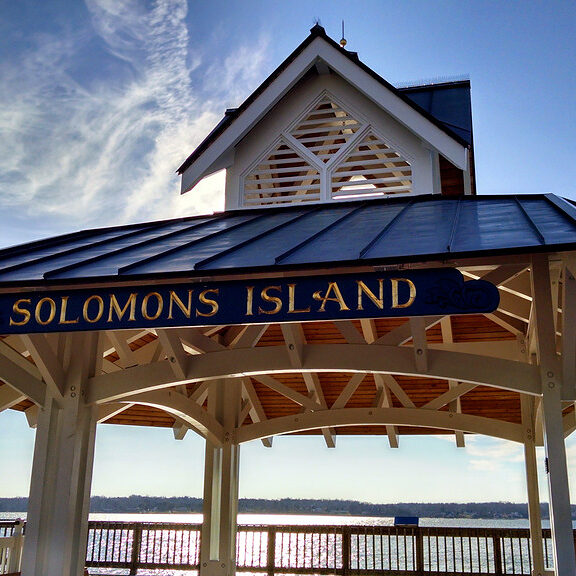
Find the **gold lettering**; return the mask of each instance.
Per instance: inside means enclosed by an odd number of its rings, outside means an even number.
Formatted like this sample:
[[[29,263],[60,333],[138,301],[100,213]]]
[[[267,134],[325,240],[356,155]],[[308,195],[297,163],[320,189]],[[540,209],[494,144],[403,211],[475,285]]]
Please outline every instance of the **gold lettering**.
[[[159,293],[155,292],[151,292],[144,297],[142,303],[141,308],[142,316],[147,320],[156,320],[160,315],[163,309],[163,298]],[[151,315],[148,312],[148,302],[151,297],[156,298],[157,302],[157,308],[155,314]]]
[[[175,292],[171,290],[169,294],[170,295],[169,310],[168,319],[173,319],[173,305],[175,302],[187,319],[191,317],[191,309],[192,305],[191,300],[193,290],[188,290],[188,301],[186,306]]]
[[[282,308],[282,300],[278,297],[269,295],[268,292],[270,290],[275,290],[281,292],[282,289],[281,286],[268,286],[261,290],[261,297],[264,301],[274,303],[274,307],[270,310],[264,310],[260,306],[258,310],[260,314],[268,314],[270,315],[278,313]]]
[[[26,325],[29,321],[31,317],[30,311],[26,309],[21,307],[22,304],[31,304],[31,299],[20,299],[15,302],[13,306],[13,312],[22,316],[24,318],[19,321],[15,320],[10,316],[9,325],[12,326],[21,326]]]
[[[82,314],[84,320],[90,323],[94,323],[99,321],[103,315],[104,309],[104,302],[102,298],[98,295],[92,295],[84,302]],[[88,312],[89,305],[92,301],[96,301],[98,304],[98,312],[94,318],[90,318]]]
[[[246,311],[246,315],[249,316],[253,315],[253,296],[254,286],[246,286],[247,290]]]
[[[330,282],[328,285],[325,296],[321,296],[321,291],[318,291],[313,294],[313,298],[323,303],[318,310],[320,312],[325,312],[326,301],[332,301],[337,302],[340,306],[340,311],[349,310],[349,308],[346,304],[339,288],[337,282]],[[334,292],[334,297],[330,297],[330,292]]]
[[[113,312],[115,312],[118,320],[122,320],[129,306],[130,308],[130,313],[128,319],[130,321],[135,321],[135,313],[136,301],[137,293],[131,293],[124,307],[122,309],[120,306],[115,295],[110,293],[110,305],[109,309],[108,322],[113,322]]]
[[[379,309],[383,309],[383,279],[378,279],[379,283],[379,296],[377,297],[368,287],[363,281],[357,281],[358,287],[358,303],[357,310],[363,310],[363,294],[366,294],[369,298]]]
[[[48,297],[45,297],[38,301],[35,311],[35,318],[38,324],[45,325],[49,324],[53,321],[56,314],[56,304],[54,300]],[[47,320],[42,320],[41,314],[44,303],[48,303],[49,307],[49,314]]]
[[[67,307],[69,296],[65,296],[61,298],[61,308],[60,315],[59,324],[74,324],[79,322],[79,318],[77,317],[73,320],[67,320],[66,317]]]
[[[289,300],[288,313],[305,313],[310,312],[310,307],[303,309],[295,309],[295,296],[296,284],[288,284]]]
[[[391,278],[392,292],[392,307],[393,309],[410,307],[413,303],[416,297],[416,288],[414,284],[410,279],[404,278]],[[399,282],[403,282],[407,284],[409,288],[409,297],[407,301],[401,304],[399,302]]]
[[[207,289],[200,293],[199,297],[199,301],[203,304],[210,306],[211,310],[207,313],[203,313],[196,309],[196,316],[209,317],[213,316],[218,312],[219,308],[218,302],[210,298],[206,298],[206,294],[210,293],[214,293],[215,295],[219,295],[219,289]]]

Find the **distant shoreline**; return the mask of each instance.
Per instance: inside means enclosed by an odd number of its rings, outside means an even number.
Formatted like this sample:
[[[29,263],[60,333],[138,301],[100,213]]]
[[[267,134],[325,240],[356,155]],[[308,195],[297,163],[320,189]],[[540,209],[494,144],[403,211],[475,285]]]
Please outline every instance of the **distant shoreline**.
[[[413,503],[377,504],[346,500],[324,500],[287,498],[274,500],[245,498],[239,500],[239,512],[258,514],[287,514],[379,517],[416,516],[423,518],[517,519],[528,519],[528,508],[526,503],[495,502],[473,503]],[[128,497],[108,497],[96,496],[92,497],[90,511],[94,513],[202,513],[202,499],[195,497],[160,497],[133,495]],[[0,498],[0,512],[27,512],[27,498],[21,497]],[[548,519],[548,504],[541,504],[542,519]],[[572,518],[576,520],[576,505],[572,505]]]

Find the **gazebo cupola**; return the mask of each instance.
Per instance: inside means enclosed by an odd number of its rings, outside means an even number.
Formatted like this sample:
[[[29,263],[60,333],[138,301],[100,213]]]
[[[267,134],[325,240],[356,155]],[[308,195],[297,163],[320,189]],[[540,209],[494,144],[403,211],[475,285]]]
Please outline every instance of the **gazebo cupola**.
[[[355,53],[347,51],[327,36],[321,26],[315,25],[309,36],[239,108],[228,110],[224,119],[179,169],[182,179],[182,192],[187,192],[203,178],[226,168],[226,210],[281,206],[298,203],[314,203],[429,194],[460,195],[473,193],[470,98],[469,82],[465,81],[396,89],[359,61]]]

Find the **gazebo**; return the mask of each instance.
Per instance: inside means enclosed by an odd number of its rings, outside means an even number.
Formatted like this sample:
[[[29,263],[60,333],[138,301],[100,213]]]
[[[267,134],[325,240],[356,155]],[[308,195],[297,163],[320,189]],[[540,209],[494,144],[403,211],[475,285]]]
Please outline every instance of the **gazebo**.
[[[399,447],[402,435],[449,434],[463,447],[468,434],[481,434],[521,443],[524,448],[534,574],[544,574],[536,447],[545,447],[555,571],[560,576],[576,573],[564,438],[575,429],[576,367],[576,250],[576,207],[555,195],[476,196],[469,81],[459,81],[396,89],[315,25],[308,37],[239,108],[227,111],[223,120],[179,168],[185,193],[207,175],[226,169],[226,209],[222,213],[78,232],[0,251],[0,409],[22,410],[37,429],[22,574],[79,576],[84,566],[94,441],[98,423],[173,427],[176,439],[193,430],[207,440],[200,576],[234,575],[239,446],[257,438],[269,447],[279,434],[318,434],[332,448],[340,435],[386,435],[391,447]]]

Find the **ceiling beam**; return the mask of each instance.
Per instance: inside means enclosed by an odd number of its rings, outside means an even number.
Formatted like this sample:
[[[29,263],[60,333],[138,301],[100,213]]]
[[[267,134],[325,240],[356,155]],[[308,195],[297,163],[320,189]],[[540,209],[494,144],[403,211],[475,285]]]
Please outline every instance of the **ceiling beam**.
[[[58,399],[63,397],[65,382],[65,373],[61,362],[43,334],[32,334],[30,335],[23,335],[22,339],[26,345],[48,388]]]
[[[350,372],[368,372],[422,376],[492,386],[503,389],[540,395],[540,381],[537,367],[526,363],[456,352],[440,350],[428,350],[428,372],[422,375],[416,367],[413,351],[410,347],[362,345],[328,345],[306,345],[303,350],[304,364],[299,370],[294,368],[293,359],[288,354],[285,346],[262,347],[249,349],[229,350],[195,356],[185,381],[189,382],[294,371],[306,372],[325,371]],[[92,377],[89,382],[88,402],[102,403],[129,396],[137,392],[168,387],[183,383],[176,380],[168,362],[159,362],[113,373]],[[300,395],[303,405],[313,403],[309,398]],[[315,404],[311,409],[317,409],[319,405]]]

